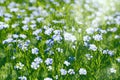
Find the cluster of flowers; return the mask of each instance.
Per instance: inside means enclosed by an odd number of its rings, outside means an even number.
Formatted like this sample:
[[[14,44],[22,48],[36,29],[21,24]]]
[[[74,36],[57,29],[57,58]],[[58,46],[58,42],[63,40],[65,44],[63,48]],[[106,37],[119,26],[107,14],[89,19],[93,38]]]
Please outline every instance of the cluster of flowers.
[[[74,75],[75,73],[74,69],[70,69],[67,71],[64,69],[60,69],[61,75],[66,75],[67,73],[71,75]],[[82,75],[87,75],[87,73],[86,69],[82,68],[79,69],[79,74]],[[52,78],[48,77],[48,78],[43,79],[45,80],[54,80]],[[56,79],[58,79],[58,75],[56,75]]]
[[[39,64],[40,64],[44,61],[39,57],[38,57],[34,59],[34,62],[32,62],[31,67],[31,68],[35,69],[35,70],[39,68]]]
[[[7,28],[9,28],[9,25],[3,22],[0,22],[0,30]]]
[[[75,33],[76,33],[76,30],[74,26],[73,25],[70,32],[66,30],[68,28],[65,23],[66,23],[65,19],[55,20],[55,19],[48,23],[47,22],[46,18],[52,15],[50,14],[52,13],[56,13],[55,15],[59,17],[64,16],[65,16],[64,13],[60,12],[58,12],[53,8],[49,7],[51,6],[47,4],[45,8],[33,6],[29,6],[29,7],[25,9],[21,9],[19,8],[21,5],[25,7],[26,3],[20,5],[20,4],[13,2],[11,2],[7,5],[9,6],[4,7],[0,6],[0,17],[4,17],[4,22],[0,22],[0,30],[10,28],[14,30],[19,30],[19,27],[22,32],[18,34],[15,33],[11,35],[8,35],[8,38],[2,41],[3,44],[8,44],[17,43],[17,47],[23,50],[29,50],[29,45],[32,44],[33,44],[34,48],[31,49],[31,53],[37,56],[31,64],[31,68],[37,70],[39,67],[40,69],[40,64],[43,63],[43,59],[41,57],[37,57],[40,52],[36,45],[35,47],[34,45],[35,44],[30,42],[34,42],[26,35],[29,30],[31,32],[28,34],[38,41],[37,43],[39,43],[39,41],[43,41],[47,47],[48,48],[44,51],[47,52],[49,52],[51,55],[54,54],[54,50],[53,52],[51,49],[55,42],[59,43],[63,40],[67,41],[65,42],[75,43],[77,40]],[[98,26],[102,25],[105,20],[108,25],[112,24],[116,24],[120,25],[120,13],[115,13],[115,15],[111,16],[106,16],[102,17],[102,16],[108,14],[106,13],[111,11],[113,12],[116,10],[115,5],[116,4],[109,3],[107,4],[110,6],[105,5],[104,4],[105,9],[101,8],[102,1],[94,0],[85,0],[85,2],[84,4],[84,0],[74,0],[74,4],[72,4],[73,8],[71,15],[74,16],[75,16],[75,21],[79,24],[85,24],[90,25],[89,27],[85,27],[85,35],[83,35],[83,38],[84,46],[88,48],[88,50],[91,50],[95,52],[95,51],[100,50],[97,44],[91,43],[92,40],[96,42],[99,42],[104,40],[104,35],[110,32],[115,33],[118,29],[117,27],[107,28],[106,30],[98,27]],[[67,70],[62,68],[60,70],[61,75],[67,75],[67,73],[71,75],[72,75],[76,74],[75,70],[71,68]],[[47,58],[44,62],[46,65],[49,71],[52,70],[53,58]],[[115,55],[114,54],[114,50],[103,49],[101,50],[103,54],[107,54],[111,56]],[[14,68],[16,69],[20,69],[21,71],[25,65],[20,62],[16,64]],[[87,75],[87,70],[84,68],[80,68],[79,70],[79,74],[82,75]],[[58,29],[51,27],[53,26],[51,23],[55,24],[53,25],[60,24],[64,25],[62,29]],[[84,21],[84,17],[80,15],[86,12],[84,11],[86,11],[89,13],[93,13],[93,14],[86,16],[86,17],[88,21]],[[23,21],[16,21],[10,25],[6,23],[9,22],[15,17],[19,20],[23,19],[21,20]],[[57,6],[60,6],[60,3],[54,0],[51,0],[49,1]],[[89,61],[92,57],[93,59],[93,55],[89,54],[85,54],[85,56]],[[55,49],[59,52],[62,53],[64,52],[62,48],[59,47]],[[27,77],[23,76],[21,76],[17,78],[21,80],[27,80]],[[64,65],[68,66],[72,64],[71,63],[67,61],[64,61]],[[110,72],[112,73],[116,73],[116,71],[114,68],[110,68]],[[29,0],[30,3],[33,4],[37,2],[37,0]],[[72,1],[70,0],[62,0],[67,4],[68,4]],[[120,35],[114,35],[115,40],[120,38]],[[83,29],[79,28],[77,32],[77,33],[81,33]],[[44,26],[40,28],[39,27],[37,24],[40,24],[41,22]],[[80,10],[78,8],[80,7],[81,8],[81,6],[84,6],[85,10],[81,9]],[[45,78],[44,80],[52,80],[54,79],[47,77],[49,78]],[[76,44],[72,45],[72,48],[76,49]],[[4,0],[0,0],[0,3],[4,3],[6,1]],[[119,62],[120,62],[120,58],[115,59]],[[9,11],[8,13],[6,10],[7,8]],[[31,13],[28,15],[27,11]],[[108,7],[111,6],[112,9],[110,9],[110,7]],[[117,0],[114,1],[117,2]],[[14,13],[14,14],[11,13],[15,12]],[[56,76],[57,78],[59,77],[57,76]],[[92,4],[91,6],[89,5]],[[17,18],[16,16],[17,14]]]

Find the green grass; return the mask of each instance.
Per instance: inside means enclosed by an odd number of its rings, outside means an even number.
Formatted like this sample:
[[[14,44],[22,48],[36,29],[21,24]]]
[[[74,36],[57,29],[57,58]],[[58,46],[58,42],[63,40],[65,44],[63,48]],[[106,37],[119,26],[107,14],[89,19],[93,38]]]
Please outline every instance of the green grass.
[[[60,0],[56,0],[60,5],[61,6],[57,6],[48,0],[39,0],[35,3],[31,4],[28,0],[7,0],[2,4],[0,4],[0,6],[4,6],[6,9],[5,13],[9,13],[13,15],[13,16],[9,21],[5,21],[5,17],[4,16],[0,16],[0,22],[4,22],[7,24],[9,24],[9,28],[4,29],[0,30],[0,80],[18,80],[18,77],[22,76],[26,76],[28,80],[44,80],[44,78],[49,77],[55,80],[55,76],[58,75],[58,80],[120,80],[120,63],[116,59],[120,57],[120,38],[118,39],[114,39],[115,35],[120,35],[120,26],[116,23],[108,25],[104,19],[103,18],[108,15],[111,16],[116,12],[119,11],[119,6],[118,8],[119,3],[114,2],[116,10],[114,11],[109,10],[109,12],[107,12],[99,17],[100,19],[98,27],[99,28],[103,30],[108,30],[106,29],[116,27],[118,30],[115,32],[106,32],[108,33],[102,35],[103,39],[104,40],[98,41],[94,41],[96,40],[92,39],[88,42],[91,44],[95,44],[98,48],[97,51],[95,51],[89,50],[89,47],[84,46],[83,36],[88,35],[91,37],[96,34],[100,34],[100,32],[94,32],[96,33],[90,35],[86,33],[86,29],[92,26],[92,28],[94,24],[91,24],[92,22],[97,16],[94,17],[90,19],[88,19],[88,15],[89,16],[97,11],[96,7],[94,12],[90,12],[85,9],[84,4],[85,4],[84,0],[79,1],[83,1],[82,5],[75,5],[73,0],[71,0],[71,3],[67,4],[64,2]],[[33,13],[27,9],[31,6],[37,7],[41,6],[42,10],[46,10],[48,12],[48,16],[44,16],[44,14],[39,16],[34,16],[33,20],[43,17],[45,21],[39,22],[41,23],[36,22],[36,29],[34,30],[31,29],[31,22],[27,24],[29,26],[29,30],[25,31],[21,28],[24,24],[22,22],[26,16],[29,17]],[[53,31],[51,35],[45,35],[44,31],[46,31],[42,28],[45,26],[49,26],[55,30],[62,30],[61,35],[63,39],[59,42],[55,41],[53,46],[52,46],[50,50],[54,52],[54,54],[50,56],[50,52],[45,53],[45,51],[48,47],[46,44],[46,40],[50,39],[54,34]],[[18,42],[14,43],[12,42],[8,44],[2,44],[3,40],[7,39],[7,37],[13,34],[24,34],[28,37],[25,39],[17,38],[25,43],[26,40],[30,40],[30,45],[26,48],[29,50],[23,50],[18,47]],[[22,10],[26,10],[23,13],[19,11],[17,12],[12,12],[7,8],[8,4],[13,1],[21,5],[18,8]],[[31,64],[34,60],[36,57],[40,57],[43,59],[43,63],[41,63],[39,69],[35,70],[31,68]],[[64,31],[68,32],[74,35],[78,39],[74,42],[64,40]],[[36,40],[34,35],[32,34],[35,30],[40,28],[44,30],[38,35],[42,37],[41,41]],[[47,64],[46,66],[45,61],[48,57],[53,59],[52,70],[48,72]],[[74,75],[67,74],[65,75],[61,75],[60,70],[62,68],[67,70],[72,69],[74,69],[75,73]],[[112,56],[105,54],[100,50],[101,48],[110,50],[114,51],[114,55]],[[18,70],[14,68],[17,63],[18,63],[20,62],[25,65],[22,69],[18,69]],[[84,75],[80,75],[79,73],[79,69],[81,68],[85,68],[88,74]],[[37,55],[33,54],[32,53],[31,49],[35,47],[39,49],[39,53]],[[56,24],[51,21],[54,20],[62,20],[60,19],[64,19],[65,23],[60,23]],[[93,56],[94,57],[89,60],[86,58],[85,54],[89,54]],[[112,67],[116,69],[116,73],[110,73],[109,69],[112,68]],[[70,62],[70,66],[65,66],[64,61],[66,60]],[[77,16],[82,23],[83,21],[83,24],[79,24],[75,19]],[[16,28],[12,28],[12,24],[15,24],[13,23],[17,23],[19,24]],[[60,48],[63,49],[63,52],[58,52],[56,48]],[[68,57],[75,57],[75,60],[71,61]],[[18,20],[17,16],[19,13],[22,17]],[[57,16],[58,12],[63,14],[63,16]],[[81,29],[81,33],[76,32],[80,27]],[[71,30],[73,26],[75,29],[74,33]],[[50,9],[51,8],[52,8],[56,11],[50,11]],[[47,8],[46,7],[49,3],[50,8]],[[17,57],[14,59],[10,59],[14,56]],[[90,7],[94,6],[91,4],[89,4]],[[21,4],[25,3],[25,7]],[[83,9],[83,12],[80,12],[81,9]],[[74,45],[75,49],[71,47]],[[66,29],[64,29],[64,26],[66,26]],[[77,8],[72,7],[77,6]]]

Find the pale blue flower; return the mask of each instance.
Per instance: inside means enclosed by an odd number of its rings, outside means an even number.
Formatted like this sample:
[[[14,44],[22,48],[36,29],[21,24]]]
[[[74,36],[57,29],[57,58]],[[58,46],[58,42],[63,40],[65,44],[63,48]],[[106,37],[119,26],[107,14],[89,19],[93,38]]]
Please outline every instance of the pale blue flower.
[[[32,50],[32,54],[38,54],[39,53],[39,49],[37,48],[33,48]]]
[[[82,68],[79,69],[79,74],[82,75],[86,75],[87,73],[86,69]]]
[[[67,73],[68,72],[64,69],[60,69],[61,75],[66,75]]]
[[[51,58],[47,58],[45,61],[46,65],[51,65],[53,63],[53,59]]]

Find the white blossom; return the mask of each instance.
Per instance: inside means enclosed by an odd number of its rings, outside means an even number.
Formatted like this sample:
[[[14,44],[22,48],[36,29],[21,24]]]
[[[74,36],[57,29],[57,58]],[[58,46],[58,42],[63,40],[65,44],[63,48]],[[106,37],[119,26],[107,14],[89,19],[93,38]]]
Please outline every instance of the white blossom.
[[[120,16],[118,16],[115,18],[115,22],[120,25]]]
[[[58,79],[58,75],[56,75],[55,78]]]
[[[16,28],[19,24],[12,24],[12,28]]]
[[[55,30],[53,31],[55,35],[60,35],[61,30],[60,32],[60,30]]]
[[[115,37],[115,39],[119,39],[120,37],[119,35],[115,35],[114,39]]]
[[[80,27],[78,30],[78,33],[81,33],[82,29]]]
[[[38,54],[39,53],[39,49],[37,48],[33,48],[32,50],[32,54]]]
[[[75,72],[74,69],[69,69],[68,72],[68,74],[72,75],[76,73]]]
[[[44,78],[44,80],[54,80],[52,78],[46,77],[48,78]]]
[[[110,68],[110,73],[116,73],[116,69],[114,68]]]
[[[70,62],[66,61],[64,61],[64,64],[67,66],[71,65],[70,64]]]
[[[22,69],[24,67],[24,63],[23,65],[20,61],[19,64],[18,62],[14,68],[17,69]]]
[[[19,80],[27,80],[27,77],[23,76],[18,77]]]
[[[67,41],[72,41],[72,42],[76,41],[76,37],[73,35],[67,32],[65,32],[64,35],[64,39]]]
[[[112,27],[114,28],[108,28],[107,31],[114,32],[116,32],[118,28],[116,27]]]
[[[38,34],[42,32],[42,29],[38,29],[34,31],[33,32],[32,34],[37,36]]]
[[[68,4],[69,2],[70,4],[71,0],[64,0],[64,2]]]
[[[53,59],[51,58],[47,58],[45,61],[46,65],[51,65],[53,63]]]
[[[93,56],[89,54],[87,54],[85,55],[88,60],[91,60],[89,59],[93,58]]]
[[[49,66],[47,67],[49,72],[50,71],[52,70],[52,66]]]
[[[50,35],[52,33],[53,29],[54,28],[49,28],[45,30],[45,34],[48,35]]]
[[[14,37],[12,38],[18,38],[20,36],[16,34],[11,35]]]
[[[34,59],[34,63],[35,62],[38,64],[42,63],[44,61],[39,57],[38,57]]]
[[[87,73],[86,69],[82,68],[79,69],[79,74],[82,75],[86,75]]]
[[[94,44],[90,44],[89,47],[90,50],[96,51],[97,49],[97,48]]]
[[[94,28],[91,27],[86,29],[87,34],[93,34],[94,32]]]
[[[98,34],[94,36],[93,35],[94,40],[99,41],[103,39],[102,37],[103,36]]]
[[[108,53],[111,57],[112,56],[114,55],[114,51],[110,51],[109,49]]]
[[[44,61],[39,57],[38,57],[34,59],[34,62],[32,62],[31,67],[32,68],[36,70],[37,69],[41,66],[39,65]]]
[[[53,37],[52,38],[56,41],[61,41],[62,39],[61,35],[53,35]]]
[[[83,37],[83,40],[88,42],[89,41],[91,40],[91,37],[87,35]]]
[[[63,53],[63,49],[59,48],[56,48],[58,52],[59,52]]]
[[[22,34],[20,34],[20,37],[24,39],[27,37],[26,35]]]
[[[38,63],[34,62],[32,62],[31,67],[31,68],[35,69],[35,70],[39,68],[40,65]]]
[[[13,42],[13,38],[9,38],[7,39],[2,42],[3,44]]]
[[[60,69],[61,75],[66,75],[67,73],[68,72],[64,69]]]
[[[24,30],[29,30],[28,25],[25,25],[21,28]]]
[[[116,61],[120,63],[120,58],[115,59],[118,60]]]

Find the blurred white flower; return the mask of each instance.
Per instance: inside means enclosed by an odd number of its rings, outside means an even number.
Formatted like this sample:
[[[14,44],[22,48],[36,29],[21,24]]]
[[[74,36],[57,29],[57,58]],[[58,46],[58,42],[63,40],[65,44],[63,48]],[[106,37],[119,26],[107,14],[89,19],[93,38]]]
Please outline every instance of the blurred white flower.
[[[46,65],[51,65],[53,63],[53,59],[51,58],[47,58],[45,61]]]
[[[60,32],[60,30],[55,30],[53,31],[55,35],[60,35],[61,30]]]
[[[7,0],[0,0],[0,3],[3,3]]]
[[[68,72],[64,69],[60,69],[61,75],[66,75],[67,73]]]
[[[76,31],[75,30],[74,26],[73,28],[72,26],[72,32]]]
[[[43,18],[37,18],[37,22],[39,22],[39,23],[43,21],[45,19]]]
[[[70,4],[71,0],[64,0],[64,2],[68,4],[69,2]]]
[[[31,68],[35,69],[35,70],[39,68],[39,64],[35,62],[32,62],[31,67]]]
[[[58,75],[56,75],[55,78],[58,79]]]
[[[34,63],[35,62],[38,64],[42,63],[44,61],[39,57],[38,57],[34,59]]]
[[[23,76],[18,77],[19,80],[27,80],[27,77]]]
[[[62,40],[62,39],[61,35],[53,35],[52,39],[53,38],[55,41],[59,41],[58,42]]]
[[[116,73],[116,69],[114,68],[110,68],[110,73]]]
[[[70,64],[70,62],[66,61],[64,61],[64,64],[67,66],[71,65]]]
[[[89,45],[89,43],[88,42],[84,42],[84,46],[88,47]]]
[[[73,47],[71,48],[76,49],[76,46],[74,45],[71,46]]]
[[[94,28],[91,27],[86,29],[87,34],[93,34],[94,32]]]
[[[39,53],[39,49],[37,48],[33,48],[32,50],[32,54],[38,54]]]
[[[24,30],[29,30],[28,25],[25,25],[21,28]]]
[[[0,22],[0,30],[1,30],[5,28],[9,28],[9,25],[3,22]]]
[[[36,40],[41,40],[43,38],[40,36],[36,36],[36,38],[35,36]]]
[[[103,50],[102,53],[104,54],[108,54],[108,50],[109,52],[108,48],[107,50]]]
[[[34,31],[33,32],[32,34],[37,36],[38,34],[42,32],[42,29],[38,29]]]
[[[13,60],[17,58],[14,56],[12,56],[11,59],[13,59]]]
[[[120,16],[118,16],[115,18],[115,22],[120,25]]]
[[[87,73],[86,69],[82,68],[79,69],[79,74],[82,75],[86,75]]]
[[[78,33],[81,33],[82,29],[80,27],[78,30]]]
[[[90,50],[96,51],[97,49],[97,48],[94,44],[90,44],[89,47]]]
[[[111,57],[112,56],[114,55],[114,51],[109,50],[108,53]]]
[[[45,34],[48,35],[50,35],[52,33],[53,29],[54,28],[49,28],[45,30]]]
[[[10,27],[15,28],[20,24],[12,24],[13,25]]]
[[[31,67],[31,68],[35,69],[35,70],[39,68],[41,62],[42,64],[43,60],[39,57],[38,57],[34,59],[34,62],[32,62]]]
[[[24,64],[23,64],[20,62],[16,64],[17,65],[13,67],[16,69],[22,69],[24,66]]]
[[[54,80],[52,78],[46,77],[48,78],[44,78],[44,80]]]
[[[72,75],[76,73],[75,72],[74,69],[69,69],[68,72],[68,74]]]
[[[56,48],[57,51],[63,53],[63,49],[59,48]]]
[[[90,59],[94,57],[90,54],[86,54],[85,56],[86,56],[89,61]]]
[[[16,34],[11,35],[14,37],[12,38],[16,38],[20,37]]]
[[[72,42],[76,41],[76,37],[73,35],[67,32],[65,32],[64,35],[64,39],[67,41],[72,41]]]
[[[24,39],[27,37],[26,35],[22,34],[20,34],[20,37]]]
[[[116,61],[120,63],[120,58],[115,59],[118,60]]]
[[[30,26],[32,30],[36,29],[36,24],[34,23],[35,24],[31,24]]]
[[[115,35],[114,39],[115,37],[115,39],[119,39],[120,37],[119,35]]]
[[[98,34],[94,36],[93,35],[93,39],[97,41],[99,41],[103,39],[102,37],[103,36]]]
[[[52,20],[53,23],[58,24],[60,23],[63,24],[66,22],[63,20],[58,20],[60,21],[56,20]]]
[[[83,41],[87,41],[87,42],[91,40],[91,37],[87,35],[83,37]]]
[[[107,31],[114,32],[115,32],[119,29],[116,27],[112,27],[114,28],[108,28]]]
[[[47,67],[49,72],[50,71],[52,70],[52,66],[49,66]]]
[[[13,42],[13,38],[9,38],[7,39],[2,42],[3,44]]]

